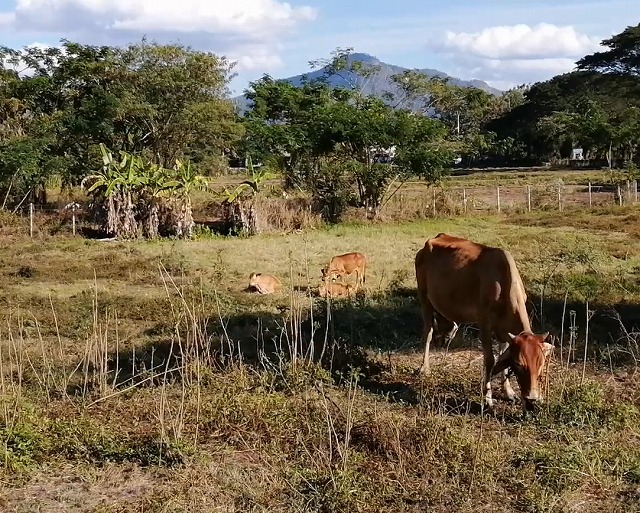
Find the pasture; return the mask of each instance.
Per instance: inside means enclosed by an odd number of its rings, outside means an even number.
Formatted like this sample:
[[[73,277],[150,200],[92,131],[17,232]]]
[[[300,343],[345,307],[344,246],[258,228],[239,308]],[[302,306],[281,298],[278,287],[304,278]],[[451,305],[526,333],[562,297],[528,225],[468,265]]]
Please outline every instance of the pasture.
[[[0,327],[0,510],[9,512],[46,511],[155,512],[340,511],[640,512],[640,380],[638,376],[640,309],[640,208],[632,205],[579,211],[476,215],[380,223],[354,222],[287,233],[270,233],[248,238],[221,237],[202,232],[194,241],[105,242],[39,232],[32,240],[6,218],[0,257],[2,320]],[[420,310],[417,303],[413,259],[425,240],[441,231],[511,250],[526,286],[534,329],[546,329],[558,336],[557,348],[545,377],[545,404],[538,415],[522,418],[519,404],[509,404],[494,383],[495,412],[481,414],[481,353],[476,329],[464,326],[450,347],[431,346],[432,376],[416,376],[422,355]],[[314,295],[321,269],[331,256],[357,250],[368,256],[366,291],[352,299],[329,302]],[[274,274],[284,282],[281,292],[263,297],[246,291],[251,271]]]

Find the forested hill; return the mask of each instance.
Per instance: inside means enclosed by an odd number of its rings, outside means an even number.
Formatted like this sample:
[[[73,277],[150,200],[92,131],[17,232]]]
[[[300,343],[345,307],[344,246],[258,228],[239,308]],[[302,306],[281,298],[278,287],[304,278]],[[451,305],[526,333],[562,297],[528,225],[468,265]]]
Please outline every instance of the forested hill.
[[[349,62],[360,62],[366,67],[375,67],[376,71],[369,76],[363,77],[346,70],[342,73],[327,76],[328,65],[311,72],[281,79],[295,86],[300,86],[304,80],[313,81],[326,76],[327,83],[332,87],[348,87],[357,82],[362,94],[382,99],[387,103],[393,103],[386,99],[390,92],[394,97],[398,97],[399,89],[392,79],[393,76],[401,75],[410,69],[404,67],[386,63],[381,61],[375,57],[364,53],[352,53],[349,57]],[[465,87],[475,87],[494,95],[501,95],[501,91],[490,86],[486,82],[479,80],[464,80],[450,76],[438,70],[426,68],[413,70],[428,77],[448,78],[450,84]],[[248,108],[249,102],[244,94],[233,98],[242,113]],[[419,110],[419,105],[413,105],[412,110]]]

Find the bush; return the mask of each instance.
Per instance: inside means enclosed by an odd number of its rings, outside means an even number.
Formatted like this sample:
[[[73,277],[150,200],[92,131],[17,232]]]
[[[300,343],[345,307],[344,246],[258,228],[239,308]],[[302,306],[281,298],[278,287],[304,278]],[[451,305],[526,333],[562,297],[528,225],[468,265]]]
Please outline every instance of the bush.
[[[309,188],[311,192],[313,210],[321,215],[324,220],[331,223],[335,223],[339,222],[347,207],[353,202],[354,196],[348,169],[340,165],[323,164],[318,167],[317,172],[309,176],[307,180]]]

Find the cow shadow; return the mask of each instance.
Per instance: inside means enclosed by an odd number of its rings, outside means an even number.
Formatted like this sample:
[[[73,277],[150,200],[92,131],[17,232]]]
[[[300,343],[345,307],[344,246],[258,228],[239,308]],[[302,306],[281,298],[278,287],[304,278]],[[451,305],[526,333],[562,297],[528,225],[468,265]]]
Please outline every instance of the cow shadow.
[[[131,386],[155,386],[163,382],[184,379],[184,371],[193,355],[185,347],[197,348],[198,357],[214,371],[222,371],[239,362],[260,371],[282,369],[283,362],[291,361],[293,357],[314,362],[328,373],[337,385],[348,381],[354,370],[358,369],[360,387],[390,401],[432,409],[448,415],[480,415],[485,411],[478,399],[480,373],[473,383],[463,376],[458,377],[455,362],[445,370],[452,378],[422,378],[414,374],[416,369],[404,367],[398,371],[397,357],[421,351],[422,319],[414,288],[403,288],[339,300],[313,299],[313,312],[293,313],[286,299],[268,311],[236,312],[221,319],[211,318],[191,340],[176,341],[173,325],[168,322],[149,329],[145,334],[150,340],[147,344],[108,355],[109,386],[116,388]],[[610,307],[594,305],[590,308],[597,310],[590,321],[591,343],[596,351],[612,345],[604,343],[620,325],[640,326],[640,305],[613,305],[620,318],[615,318]],[[576,310],[577,325],[585,319],[585,306],[579,303],[564,304],[560,301],[544,301],[544,319],[535,308],[540,299],[531,295],[530,306],[535,330],[547,329],[553,333],[559,333],[563,310]],[[449,344],[433,343],[431,355],[477,349],[480,357],[477,329],[461,326],[456,337]],[[609,365],[622,365],[628,362],[622,357],[608,359]],[[496,400],[501,401],[501,391],[496,387]],[[311,292],[305,287],[300,287],[298,292]],[[582,357],[582,351],[576,351],[576,358]],[[75,394],[81,390],[76,384]]]

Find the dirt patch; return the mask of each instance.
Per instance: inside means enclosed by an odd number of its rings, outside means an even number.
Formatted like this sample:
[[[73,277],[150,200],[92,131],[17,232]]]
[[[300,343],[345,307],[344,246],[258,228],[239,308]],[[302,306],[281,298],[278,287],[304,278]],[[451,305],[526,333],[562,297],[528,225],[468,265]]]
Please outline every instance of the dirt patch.
[[[79,513],[94,511],[141,511],[140,505],[164,483],[165,479],[151,471],[134,466],[112,465],[107,464],[103,469],[90,468],[66,467],[41,472],[33,477],[26,485],[14,488],[0,485],[0,507],[6,513],[26,513],[36,511],[43,513],[56,513],[60,512]]]

